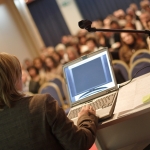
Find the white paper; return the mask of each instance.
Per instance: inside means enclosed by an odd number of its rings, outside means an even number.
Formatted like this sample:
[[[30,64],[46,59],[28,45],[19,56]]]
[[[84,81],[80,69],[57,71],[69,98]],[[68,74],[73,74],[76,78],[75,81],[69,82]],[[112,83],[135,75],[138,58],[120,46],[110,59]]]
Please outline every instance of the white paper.
[[[149,95],[150,93],[150,76],[148,76],[139,80],[137,80],[136,88],[136,92],[134,100],[134,108],[143,104],[143,100],[142,102],[143,97]]]
[[[114,113],[118,113],[124,111],[132,109],[134,105],[134,98],[135,96],[136,82],[134,81],[130,83],[129,84],[124,86],[125,87],[120,88],[118,93],[117,100],[115,108]]]
[[[148,95],[149,93],[150,95],[150,74],[145,74],[147,75],[141,76],[137,78],[133,81],[127,85],[126,85],[120,89],[119,90],[118,96],[117,99],[116,106],[114,112],[115,113],[120,113],[121,116],[123,113],[127,113],[127,111],[129,111],[133,109],[138,107],[143,106],[143,100],[142,102],[143,97]]]

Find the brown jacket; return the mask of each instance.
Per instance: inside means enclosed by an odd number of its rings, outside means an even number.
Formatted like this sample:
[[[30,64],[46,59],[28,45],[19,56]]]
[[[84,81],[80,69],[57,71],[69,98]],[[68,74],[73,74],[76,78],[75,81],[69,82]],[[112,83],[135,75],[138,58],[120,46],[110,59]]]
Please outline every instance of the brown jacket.
[[[3,111],[0,111],[0,150],[88,150],[92,145],[94,143],[97,125],[97,118],[93,115],[88,116],[86,115],[79,118],[78,122],[78,126],[75,126],[72,121],[67,118],[63,110],[59,107],[57,102],[48,94],[38,95],[27,97],[25,97],[18,101],[12,103],[12,108],[5,107]]]

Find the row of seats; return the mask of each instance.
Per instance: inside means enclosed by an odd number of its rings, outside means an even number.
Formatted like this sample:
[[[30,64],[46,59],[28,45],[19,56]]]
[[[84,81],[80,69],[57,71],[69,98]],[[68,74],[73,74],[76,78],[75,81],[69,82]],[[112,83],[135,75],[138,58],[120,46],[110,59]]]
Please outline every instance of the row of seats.
[[[150,52],[148,50],[142,49],[143,50],[139,50],[134,53],[130,60],[130,62],[129,67],[127,64],[120,60],[113,60],[112,62],[114,66],[114,67],[119,68],[123,75],[126,80],[126,81],[132,79],[134,76],[137,77],[146,73],[150,72]]]
[[[41,86],[38,93],[40,94],[44,94],[47,93],[51,95],[54,99],[58,101],[59,106],[63,108],[65,110],[66,114],[68,113],[70,105],[69,107],[69,101],[67,97],[67,94],[64,92],[67,91],[63,89],[65,88],[64,85],[65,87],[64,80],[62,78],[56,77],[54,79],[46,83],[45,83],[42,85]],[[32,96],[30,95],[34,95],[30,92],[27,92],[26,94]]]

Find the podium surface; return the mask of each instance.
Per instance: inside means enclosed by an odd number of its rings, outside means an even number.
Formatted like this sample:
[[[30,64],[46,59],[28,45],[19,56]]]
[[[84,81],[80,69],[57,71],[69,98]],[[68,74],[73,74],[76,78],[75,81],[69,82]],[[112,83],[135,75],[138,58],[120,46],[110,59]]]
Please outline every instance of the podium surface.
[[[127,110],[125,113],[120,115],[121,112],[115,113],[114,114],[110,119],[99,124],[97,135],[96,144],[99,150],[132,150],[136,149],[137,150],[141,150],[149,144],[150,144],[150,102],[149,102],[142,105],[135,107],[137,108]],[[150,80],[150,73],[148,73],[133,80],[133,82],[141,80]],[[147,86],[146,81],[142,83],[146,85],[145,86],[141,85],[146,89],[144,90],[150,93],[150,86]],[[132,97],[130,97],[130,93],[128,97],[128,101],[133,101]],[[132,90],[135,90],[135,95],[137,90],[128,88],[129,92],[132,92]],[[142,92],[140,93],[138,90],[138,94],[144,94]],[[130,87],[130,82],[128,85],[124,85]],[[117,98],[117,100],[121,100],[119,99]]]

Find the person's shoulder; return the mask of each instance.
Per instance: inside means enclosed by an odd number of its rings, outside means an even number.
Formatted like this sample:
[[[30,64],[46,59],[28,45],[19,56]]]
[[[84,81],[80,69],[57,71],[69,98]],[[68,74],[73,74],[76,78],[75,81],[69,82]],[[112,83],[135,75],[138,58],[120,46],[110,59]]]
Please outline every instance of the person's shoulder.
[[[43,100],[41,101],[45,101],[49,99],[53,99],[50,94],[35,94],[32,98],[34,100],[39,101]]]
[[[36,94],[31,97],[29,97],[29,100],[30,106],[36,106],[34,105],[38,106],[42,106],[43,105],[44,106],[46,102],[47,104],[47,101],[54,101],[54,98],[50,96],[52,95],[47,94]]]

